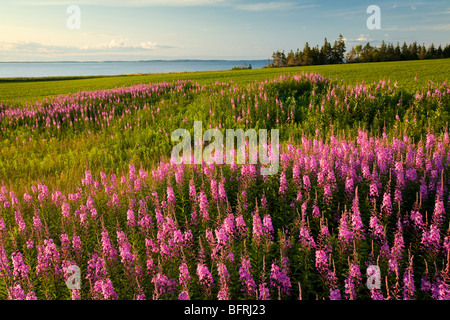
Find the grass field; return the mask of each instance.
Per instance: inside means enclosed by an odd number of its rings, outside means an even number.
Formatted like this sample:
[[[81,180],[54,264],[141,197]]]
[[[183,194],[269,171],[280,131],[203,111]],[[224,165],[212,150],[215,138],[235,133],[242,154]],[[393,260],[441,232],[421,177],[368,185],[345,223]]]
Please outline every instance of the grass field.
[[[420,61],[252,70],[61,79],[3,80],[0,84],[0,194],[0,299],[349,299],[429,299],[450,300],[450,139],[449,134],[450,112],[449,60]],[[172,132],[179,128],[187,129],[192,139],[194,121],[202,121],[202,131],[215,128],[222,134],[228,129],[264,129],[279,133],[279,154],[274,140],[269,142],[270,159],[280,161],[276,175],[261,175],[263,163],[225,164],[175,164],[170,161],[171,151],[178,142],[170,140]],[[375,266],[379,268],[382,285],[370,289],[365,283],[376,275]],[[81,275],[79,287],[67,285],[71,268]],[[252,155],[266,153],[261,145]],[[244,148],[248,159],[251,150]],[[225,147],[218,142],[217,151]]]
[[[441,83],[448,80],[450,72],[450,59],[441,59],[439,60],[426,60],[397,62],[375,63],[297,67],[279,69],[275,68],[247,70],[204,72],[177,73],[165,74],[152,74],[117,76],[70,78],[66,80],[58,78],[30,79],[0,79],[0,103],[9,104],[22,104],[35,102],[49,96],[71,93],[83,90],[111,89],[117,87],[143,83],[182,80],[190,80],[202,83],[211,83],[231,80],[238,84],[245,84],[255,81],[262,81],[274,78],[281,74],[295,74],[303,71],[319,73],[326,77],[337,78],[351,84],[364,82],[368,83],[382,79],[389,80],[393,83],[397,82],[400,87],[413,91],[427,84],[429,80]],[[413,80],[417,74],[417,81]]]

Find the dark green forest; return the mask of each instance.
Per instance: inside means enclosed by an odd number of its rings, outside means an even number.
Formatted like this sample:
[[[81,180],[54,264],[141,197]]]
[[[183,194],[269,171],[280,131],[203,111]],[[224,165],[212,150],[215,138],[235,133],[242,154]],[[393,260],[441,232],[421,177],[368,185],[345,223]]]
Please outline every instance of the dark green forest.
[[[394,43],[387,43],[383,40],[380,46],[371,45],[369,42],[365,45],[362,44],[354,46],[346,53],[346,47],[344,37],[340,34],[338,39],[332,44],[325,38],[322,46],[310,46],[308,42],[305,43],[303,50],[297,49],[295,52],[292,50],[286,54],[284,50],[273,52],[271,59],[269,59],[267,67],[281,67],[296,66],[317,65],[336,64],[349,63],[374,62],[415,60],[447,58],[450,58],[450,43],[445,46],[430,44],[428,47],[424,44],[419,44],[415,42],[408,44],[404,41],[402,45],[398,42],[394,45]]]

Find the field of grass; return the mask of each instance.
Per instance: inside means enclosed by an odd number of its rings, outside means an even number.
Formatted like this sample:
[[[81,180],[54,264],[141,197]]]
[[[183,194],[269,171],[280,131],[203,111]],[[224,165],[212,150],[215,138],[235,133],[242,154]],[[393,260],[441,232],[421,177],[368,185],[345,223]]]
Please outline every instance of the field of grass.
[[[3,81],[0,85],[0,97],[4,104],[0,109],[0,299],[396,299],[450,299],[450,140],[449,135],[450,111],[449,60],[421,61],[293,68],[105,77],[65,80]],[[261,174],[262,164],[175,164],[170,161],[171,151],[178,142],[170,140],[176,128],[185,128],[193,136],[193,121],[202,121],[203,129],[256,129],[279,130],[279,172],[268,177]],[[369,266],[379,266],[382,282],[380,288],[368,288]],[[69,268],[76,266],[81,271],[81,287],[68,287]],[[272,160],[277,157],[276,147],[271,146]]]
[[[203,72],[131,75],[117,76],[68,78],[67,80],[55,77],[51,78],[21,79],[0,79],[0,103],[9,104],[20,104],[31,103],[42,99],[51,96],[76,92],[82,90],[90,90],[111,89],[115,87],[128,86],[135,84],[154,82],[169,82],[179,80],[190,80],[201,83],[210,83],[227,81],[231,80],[238,84],[245,84],[255,81],[262,81],[272,79],[280,75],[297,74],[303,71],[319,73],[326,77],[337,78],[349,84],[362,83],[370,83],[381,79],[389,80],[393,83],[398,82],[399,86],[410,91],[414,91],[423,86],[430,80],[441,83],[449,80],[450,68],[450,59],[441,59],[439,60],[426,60],[395,62],[315,66],[284,68],[280,69],[274,68],[246,70]],[[417,81],[413,80],[417,74]]]

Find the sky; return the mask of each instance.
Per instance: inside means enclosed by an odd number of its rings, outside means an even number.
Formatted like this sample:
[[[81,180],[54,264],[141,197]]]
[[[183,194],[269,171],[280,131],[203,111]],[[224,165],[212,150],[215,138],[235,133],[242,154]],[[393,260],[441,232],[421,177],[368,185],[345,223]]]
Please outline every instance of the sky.
[[[322,45],[325,37],[332,43],[342,34],[348,50],[355,45],[369,42],[373,45],[379,45],[382,40],[394,43],[413,42],[445,45],[450,43],[450,1],[415,1],[369,0],[335,1],[285,0],[279,1],[261,0],[46,0],[0,0],[0,61],[122,61],[161,59],[169,60],[176,59],[269,59],[274,51],[302,49],[307,41],[311,46]],[[373,13],[366,10],[371,4],[380,7],[380,29],[368,29],[367,21]],[[79,13],[70,9],[74,6],[79,9]]]

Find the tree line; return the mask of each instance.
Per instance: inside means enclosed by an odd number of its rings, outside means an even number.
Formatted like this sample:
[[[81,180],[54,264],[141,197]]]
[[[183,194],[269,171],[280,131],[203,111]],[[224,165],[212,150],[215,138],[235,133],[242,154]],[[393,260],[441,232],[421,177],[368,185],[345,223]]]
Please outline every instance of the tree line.
[[[395,47],[393,43],[387,43],[383,40],[379,47],[371,46],[369,42],[365,46],[359,45],[354,47],[346,54],[346,63],[369,62],[398,61],[407,60],[450,58],[450,44],[446,45],[443,49],[440,44],[437,48],[433,43],[426,47],[425,44],[420,45],[415,42],[408,44],[404,41],[401,47],[398,41]]]
[[[421,45],[414,42],[408,45],[405,41],[401,47],[398,41],[395,47],[393,43],[387,43],[383,40],[379,47],[370,45],[369,41],[366,45],[359,45],[353,46],[349,52],[345,55],[346,49],[345,42],[343,37],[340,33],[339,38],[332,44],[325,38],[322,46],[310,46],[307,41],[302,51],[298,49],[295,52],[292,50],[286,54],[284,50],[273,52],[271,59],[269,59],[267,67],[282,67],[295,66],[318,65],[347,63],[372,62],[410,60],[427,59],[450,58],[450,44],[443,47],[440,44],[437,48],[433,43],[427,47],[423,44]]]
[[[323,46],[320,49],[319,46],[311,47],[307,41],[302,51],[298,49],[295,53],[292,49],[286,56],[284,51],[280,52],[280,51],[273,52],[271,61],[269,58],[268,67],[304,66],[307,65],[332,64],[344,63],[344,55],[346,50],[343,36],[341,34],[338,40],[334,41],[333,46],[325,37]]]

